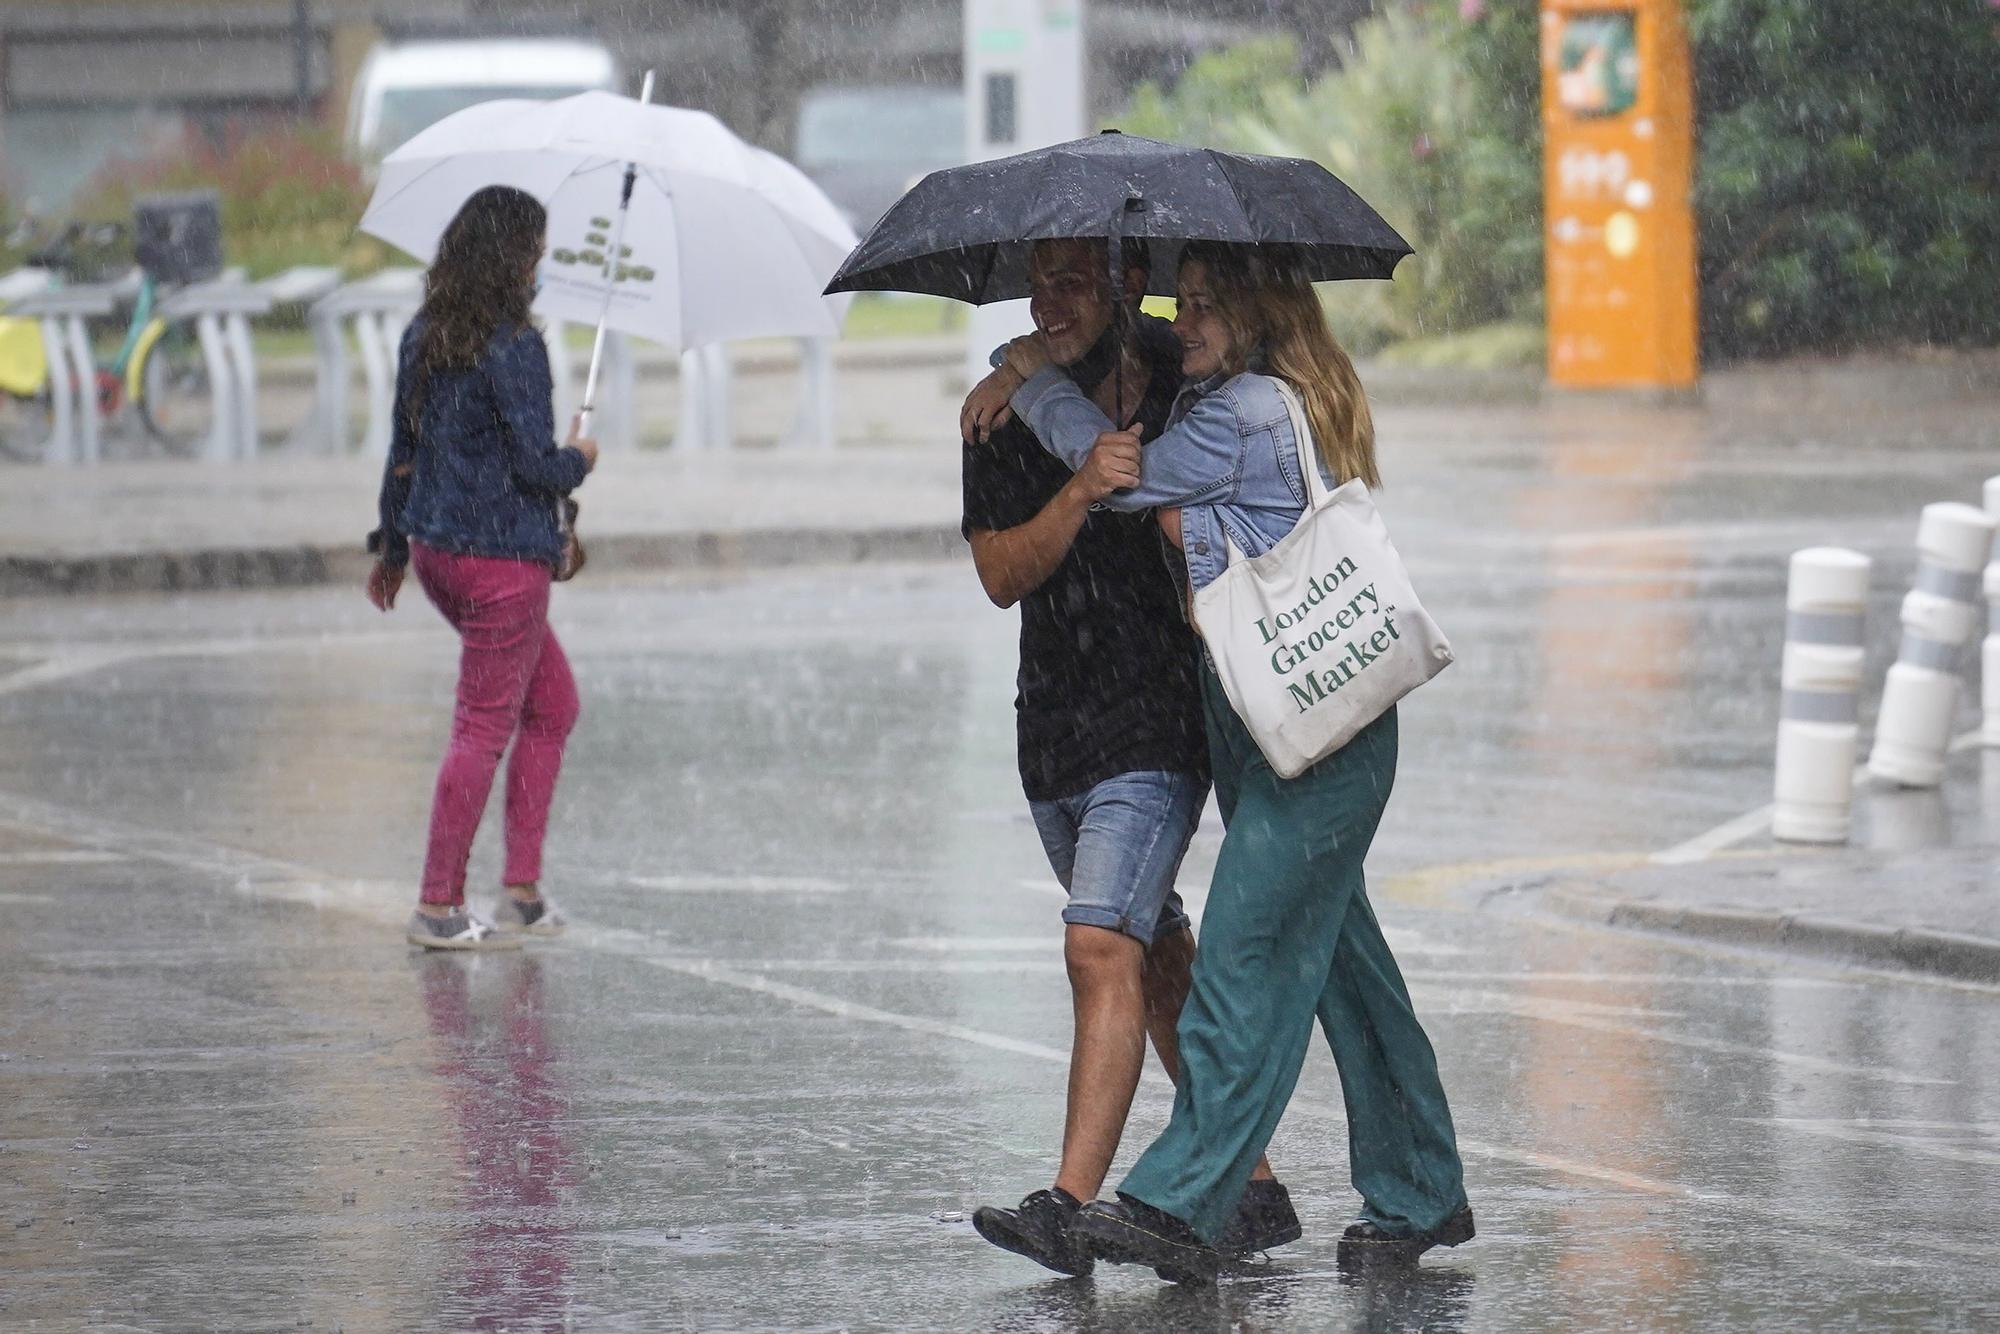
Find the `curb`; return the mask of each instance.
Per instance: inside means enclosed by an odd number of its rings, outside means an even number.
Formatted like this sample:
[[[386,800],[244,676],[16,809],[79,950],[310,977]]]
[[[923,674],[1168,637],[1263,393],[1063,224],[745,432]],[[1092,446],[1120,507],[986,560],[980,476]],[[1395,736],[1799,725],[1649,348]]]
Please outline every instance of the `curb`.
[[[1804,914],[1777,913],[1720,906],[1680,907],[1645,899],[1625,898],[1575,886],[1555,886],[1543,893],[1542,904],[1560,915],[1611,927],[1696,937],[1725,944],[1795,953],[1845,962],[1858,962],[1985,984],[2000,984],[2000,941],[1920,928],[1896,928]]]
[[[113,553],[68,557],[0,557],[0,598],[94,594],[221,591],[361,583],[373,559],[354,547],[321,548],[299,546],[209,549],[152,553]],[[948,559],[966,552],[956,524],[863,530],[784,530],[592,535],[586,540],[591,569],[741,571],[813,564],[832,565]]]

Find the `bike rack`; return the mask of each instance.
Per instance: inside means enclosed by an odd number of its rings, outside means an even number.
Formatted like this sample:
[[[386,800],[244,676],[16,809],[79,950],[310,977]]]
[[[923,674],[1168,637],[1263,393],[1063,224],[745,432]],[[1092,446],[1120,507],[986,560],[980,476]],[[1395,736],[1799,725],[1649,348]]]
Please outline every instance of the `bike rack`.
[[[598,402],[594,410],[593,431],[601,446],[614,450],[628,450],[636,446],[638,426],[635,395],[636,367],[631,338],[617,331],[607,331],[598,387]],[[576,382],[576,359],[567,341],[565,322],[551,319],[545,332],[554,388],[554,415],[557,440],[566,438],[570,423],[580,407],[580,387]]]
[[[368,424],[361,443],[364,453],[386,454],[390,436],[397,354],[402,331],[422,303],[422,270],[391,269],[318,295],[307,315],[318,363],[314,408],[292,436],[293,444],[327,453],[343,452],[349,443],[349,358],[342,326],[351,319],[367,390]],[[727,347],[713,344],[685,350],[680,357],[681,403],[675,446],[690,450],[729,449],[734,437],[731,403],[732,370]],[[628,450],[637,444],[636,358],[631,337],[614,331],[607,334],[594,430],[605,449]],[[801,397],[787,441],[828,449],[835,443],[833,339],[803,338],[799,340]],[[553,380],[555,428],[560,439],[580,405],[579,358],[568,345],[565,322],[550,320],[545,335]],[[283,299],[274,279],[265,285]]]
[[[183,288],[164,299],[160,309],[163,319],[192,319],[209,375],[214,420],[201,456],[207,463],[254,460],[259,446],[256,364],[249,329],[249,317],[268,313],[274,302],[262,286],[224,279]]]
[[[350,447],[349,388],[352,379],[343,324],[351,320],[364,375],[368,415],[362,449],[380,455],[388,450],[394,401],[395,362],[402,331],[422,303],[422,270],[398,267],[334,289],[315,299],[308,313],[317,363],[314,409],[292,438],[325,453],[343,453]]]
[[[795,442],[818,448],[832,448],[836,441],[834,351],[835,340],[823,337],[799,339],[800,369],[799,406],[789,436]]]
[[[101,418],[96,390],[96,367],[85,320],[111,314],[117,306],[120,288],[116,283],[44,288],[9,302],[6,314],[39,320],[47,364],[52,411],[51,432],[44,458],[52,465],[97,464],[101,458]]]
[[[272,307],[308,306],[308,323],[312,328],[316,350],[320,350],[320,330],[311,322],[311,307],[337,289],[341,282],[340,270],[329,266],[297,266],[253,284],[255,288],[269,297]],[[320,425],[327,395],[324,378],[316,376],[313,404],[306,417],[285,440],[285,448],[290,449],[312,444]]]
[[[735,437],[732,403],[733,367],[726,344],[711,344],[685,350],[681,363],[683,390],[680,429],[675,443],[691,450],[727,450],[733,446]],[[798,341],[799,367],[799,404],[783,443],[830,449],[835,444],[835,388],[834,339],[801,337]]]
[[[682,388],[680,422],[674,445],[693,451],[726,450],[732,446],[734,435],[731,407],[733,370],[726,344],[713,343],[685,349],[681,356],[681,382]]]
[[[680,357],[680,417],[674,438],[674,447],[691,451],[727,450],[735,443],[732,404],[733,366],[725,344],[708,344],[684,350]],[[784,442],[829,449],[835,443],[833,339],[803,338],[798,340],[800,361],[800,402]],[[637,442],[635,363],[630,338],[615,331],[607,334],[595,430],[606,449],[629,449]],[[551,320],[547,334],[555,391],[557,432],[565,431],[577,408],[578,389],[574,382],[576,358],[569,347],[562,322]]]

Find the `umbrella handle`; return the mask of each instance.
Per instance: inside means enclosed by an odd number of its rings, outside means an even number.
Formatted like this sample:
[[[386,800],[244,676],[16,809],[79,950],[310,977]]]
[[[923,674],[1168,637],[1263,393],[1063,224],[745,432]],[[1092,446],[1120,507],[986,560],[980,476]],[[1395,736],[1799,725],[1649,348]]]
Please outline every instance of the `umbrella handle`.
[[[585,405],[580,409],[576,420],[575,429],[576,436],[584,438],[590,438],[592,429],[592,420],[595,409],[589,405]]]

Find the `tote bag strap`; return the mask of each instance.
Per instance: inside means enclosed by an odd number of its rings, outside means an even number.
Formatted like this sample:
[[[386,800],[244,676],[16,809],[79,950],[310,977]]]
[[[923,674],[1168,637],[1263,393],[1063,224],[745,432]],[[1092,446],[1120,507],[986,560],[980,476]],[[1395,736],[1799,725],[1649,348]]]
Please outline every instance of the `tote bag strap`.
[[[1310,513],[1323,507],[1330,502],[1332,494],[1320,470],[1309,420],[1302,402],[1293,388],[1280,377],[1268,376],[1284,403],[1293,429],[1300,467],[1305,478],[1308,494],[1305,510]],[[1232,564],[1247,558],[1224,526],[1224,534],[1228,564]]]
[[[1330,502],[1332,492],[1322,475],[1309,417],[1295,389],[1280,377],[1270,376],[1287,410],[1294,433],[1300,467],[1305,479],[1308,492],[1306,509],[1313,512]]]

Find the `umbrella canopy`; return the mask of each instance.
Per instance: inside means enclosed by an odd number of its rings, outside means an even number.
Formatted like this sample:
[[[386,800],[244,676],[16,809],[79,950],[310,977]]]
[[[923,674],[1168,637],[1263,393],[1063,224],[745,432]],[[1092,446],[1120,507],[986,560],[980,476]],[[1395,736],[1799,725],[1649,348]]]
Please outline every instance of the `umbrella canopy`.
[[[1350,188],[1316,162],[1189,147],[1111,131],[1020,155],[933,172],[917,184],[882,217],[833,277],[827,292],[890,290],[927,293],[982,304],[1028,296],[1028,256],[1037,240],[1082,237],[1145,237],[1151,242],[1148,293],[1171,296],[1179,251],[1191,239],[1254,245],[1292,259],[1312,281],[1390,277],[1397,262],[1412,252],[1406,241]]]
[[[847,303],[818,295],[856,238],[836,208],[810,180],[783,159],[744,143],[712,116],[595,91],[556,101],[498,100],[469,108],[434,124],[388,156],[360,228],[429,262],[446,226],[469,195],[488,185],[509,185],[536,196],[549,210],[549,243],[536,310],[548,318],[592,323],[603,314],[609,327],[678,348],[751,336],[837,336]],[[619,255],[610,254],[627,164],[635,182]]]

